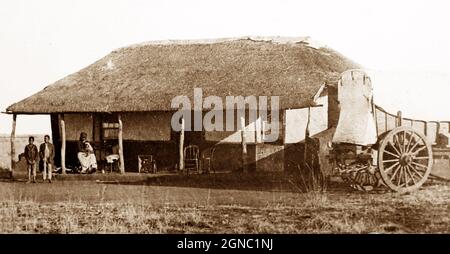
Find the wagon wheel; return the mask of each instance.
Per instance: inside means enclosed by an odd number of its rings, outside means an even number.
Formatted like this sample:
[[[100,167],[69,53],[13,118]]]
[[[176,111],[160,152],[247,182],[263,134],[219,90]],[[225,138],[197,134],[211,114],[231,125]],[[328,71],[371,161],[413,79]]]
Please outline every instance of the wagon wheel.
[[[426,137],[422,134],[409,127],[404,126],[396,128],[389,132],[381,142],[378,154],[378,165],[382,179],[387,186],[391,189],[398,192],[404,192],[416,190],[426,181],[431,171],[433,161],[431,144],[427,142]]]

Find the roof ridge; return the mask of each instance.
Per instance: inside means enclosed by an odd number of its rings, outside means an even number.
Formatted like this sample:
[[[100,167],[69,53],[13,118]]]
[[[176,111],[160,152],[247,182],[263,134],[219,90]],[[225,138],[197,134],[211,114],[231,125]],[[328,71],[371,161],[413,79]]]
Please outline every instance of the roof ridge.
[[[209,44],[214,44],[226,42],[240,41],[244,41],[265,42],[277,44],[289,44],[304,43],[311,47],[316,48],[326,47],[325,45],[319,42],[312,40],[310,36],[303,36],[305,37],[297,36],[292,37],[286,36],[243,36],[239,37],[227,37],[219,38],[197,39],[174,39],[162,40],[148,41],[137,43],[115,49],[113,52],[125,49],[130,49],[142,47],[152,45],[180,45]]]

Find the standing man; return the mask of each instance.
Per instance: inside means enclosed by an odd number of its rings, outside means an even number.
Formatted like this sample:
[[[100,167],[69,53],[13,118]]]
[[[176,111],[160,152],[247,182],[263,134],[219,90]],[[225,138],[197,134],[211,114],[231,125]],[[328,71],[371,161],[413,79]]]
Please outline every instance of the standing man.
[[[50,141],[50,136],[45,134],[44,139],[44,143],[41,144],[40,147],[39,151],[40,157],[43,162],[43,177],[44,183],[46,180],[48,175],[48,179],[49,183],[51,183],[52,175],[52,166],[54,163],[54,154],[55,156],[54,146]]]
[[[34,137],[30,135],[29,139],[29,143],[25,148],[24,153],[27,163],[28,178],[28,182],[27,183],[31,182],[36,183],[36,165],[38,157],[38,150],[36,146],[35,144],[34,146]],[[33,177],[31,181],[31,177],[31,176]]]

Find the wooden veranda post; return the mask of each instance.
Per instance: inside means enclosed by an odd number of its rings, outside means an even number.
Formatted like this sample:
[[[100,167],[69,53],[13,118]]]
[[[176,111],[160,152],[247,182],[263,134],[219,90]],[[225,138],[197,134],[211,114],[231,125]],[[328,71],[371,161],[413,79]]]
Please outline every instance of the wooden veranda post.
[[[119,151],[120,172],[122,174],[126,173],[125,172],[124,158],[123,151],[123,125],[122,121],[121,116],[122,115],[118,114],[119,131],[118,135]]]
[[[10,178],[13,178],[13,173],[15,169],[15,158],[16,154],[15,149],[15,137],[16,125],[17,115],[15,114],[13,114],[12,128],[10,141],[11,143],[11,161],[10,174]]]
[[[66,156],[66,132],[65,123],[64,114],[60,114],[59,117],[60,122],[61,140],[61,162],[62,174],[65,174],[66,172],[66,165],[65,160]]]
[[[183,116],[181,119],[180,142],[179,140],[179,170],[184,170],[184,146],[185,124],[185,120]]]
[[[247,144],[245,132],[245,118],[243,117],[241,117],[241,122],[240,120],[241,126],[241,131],[242,149],[242,168],[244,172],[247,172]]]

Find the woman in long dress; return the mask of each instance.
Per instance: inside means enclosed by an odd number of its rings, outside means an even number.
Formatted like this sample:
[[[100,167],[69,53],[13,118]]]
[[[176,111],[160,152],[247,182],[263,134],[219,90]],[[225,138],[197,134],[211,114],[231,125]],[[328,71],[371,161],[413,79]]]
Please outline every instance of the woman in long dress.
[[[88,172],[93,172],[97,170],[97,161],[95,156],[93,147],[90,144],[87,140],[87,134],[83,132],[83,133],[80,134],[80,139],[78,143],[78,151],[77,156],[81,166],[81,173],[84,174]]]

